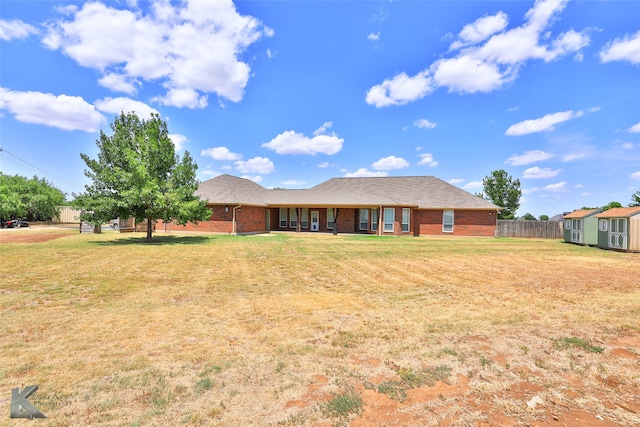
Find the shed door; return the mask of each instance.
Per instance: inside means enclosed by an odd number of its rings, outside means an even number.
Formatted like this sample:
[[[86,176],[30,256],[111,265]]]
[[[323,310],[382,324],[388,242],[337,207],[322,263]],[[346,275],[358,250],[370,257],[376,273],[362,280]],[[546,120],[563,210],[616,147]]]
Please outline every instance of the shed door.
[[[625,218],[614,218],[609,220],[609,233],[608,237],[609,247],[614,248],[627,250],[627,222]]]
[[[582,219],[574,219],[572,220],[571,231],[571,242],[578,243],[583,243],[583,234]]]

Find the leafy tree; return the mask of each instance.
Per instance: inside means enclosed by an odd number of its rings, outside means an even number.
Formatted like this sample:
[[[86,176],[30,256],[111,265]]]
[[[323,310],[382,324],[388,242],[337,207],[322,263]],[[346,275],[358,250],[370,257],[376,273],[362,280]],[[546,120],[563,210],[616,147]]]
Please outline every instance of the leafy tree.
[[[528,213],[519,218],[522,220],[538,220],[532,214]]]
[[[182,158],[175,154],[175,148],[169,136],[166,124],[157,114],[152,114],[149,120],[142,120],[134,113],[120,114],[111,125],[112,135],[108,136],[101,131],[100,136],[96,143],[99,149],[97,161],[84,154],[80,154],[88,168],[84,174],[94,182],[85,186],[86,192],[76,196],[75,205],[85,211],[80,217],[90,223],[99,224],[116,217],[135,217],[137,223],[147,220],[147,229],[146,240],[151,241],[154,221],[158,219],[185,224],[190,221],[195,222],[208,219],[211,213],[206,207],[206,202],[200,200],[194,194],[198,186],[195,173],[197,168],[189,153],[185,152]]]
[[[549,216],[547,215],[540,215],[539,218],[540,221],[547,221],[549,220]]]
[[[622,207],[621,203],[614,201],[613,201],[608,204],[601,207],[600,209],[601,209],[604,211],[614,208],[618,208]]]
[[[520,183],[518,179],[513,180],[504,169],[493,171],[483,179],[483,187],[484,191],[482,197],[503,208],[498,214],[498,219],[514,219],[516,212],[520,205],[519,201],[521,196]]]
[[[55,216],[59,215],[59,206],[64,202],[65,194],[55,187],[45,179],[35,176],[31,179],[17,175],[12,176],[0,173],[0,207],[0,218],[4,219],[17,218],[24,218],[30,221],[49,221]]]
[[[631,207],[635,207],[640,206],[640,190],[636,191],[631,197],[632,197],[632,202],[627,206]]]

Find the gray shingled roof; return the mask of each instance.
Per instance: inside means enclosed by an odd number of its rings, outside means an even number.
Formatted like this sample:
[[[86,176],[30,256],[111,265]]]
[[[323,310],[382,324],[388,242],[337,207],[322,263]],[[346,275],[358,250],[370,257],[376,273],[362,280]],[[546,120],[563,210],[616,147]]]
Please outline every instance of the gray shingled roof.
[[[269,190],[249,180],[228,175],[221,175],[201,183],[196,195],[207,200],[212,204],[236,204],[270,206],[326,207],[330,206],[349,207],[396,206],[410,206],[419,208],[456,209],[484,209],[497,210],[499,207],[485,200],[432,176],[392,177],[334,178],[309,189],[301,190]]]

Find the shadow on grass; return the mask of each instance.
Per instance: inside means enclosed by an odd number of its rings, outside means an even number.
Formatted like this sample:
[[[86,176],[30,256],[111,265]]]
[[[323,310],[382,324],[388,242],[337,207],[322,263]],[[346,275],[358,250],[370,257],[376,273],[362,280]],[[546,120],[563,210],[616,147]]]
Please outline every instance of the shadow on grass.
[[[215,238],[208,236],[176,236],[170,235],[154,236],[151,241],[146,241],[146,235],[143,237],[137,237],[119,238],[115,240],[107,241],[93,241],[92,243],[101,246],[140,245],[183,245],[202,244]]]

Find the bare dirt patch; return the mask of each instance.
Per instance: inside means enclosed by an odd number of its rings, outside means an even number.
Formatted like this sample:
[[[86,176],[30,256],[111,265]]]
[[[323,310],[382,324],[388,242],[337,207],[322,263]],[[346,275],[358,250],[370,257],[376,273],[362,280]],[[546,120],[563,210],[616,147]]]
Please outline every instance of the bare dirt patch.
[[[71,234],[41,233],[37,234],[32,232],[21,230],[17,230],[13,231],[8,231],[0,233],[0,243],[40,243],[60,238],[69,236]]]

